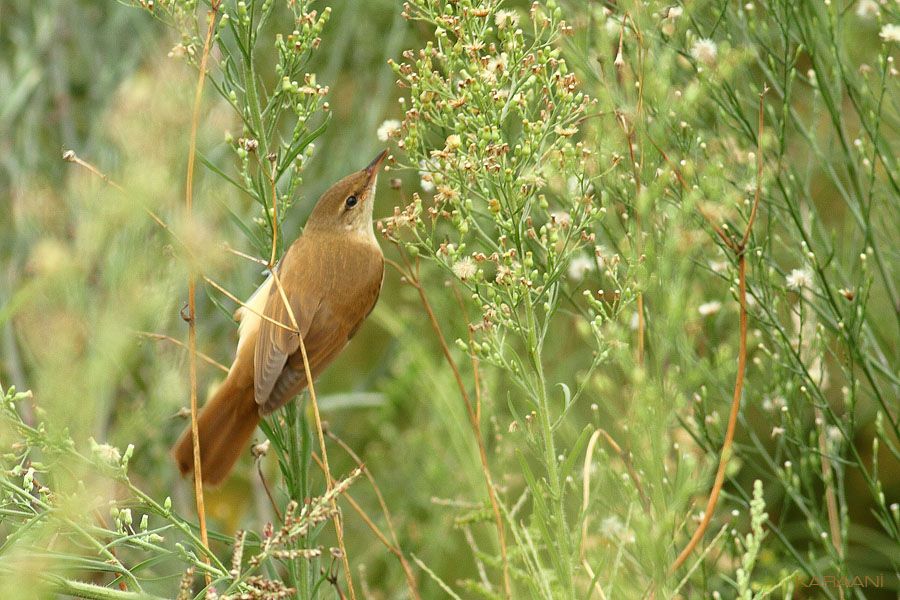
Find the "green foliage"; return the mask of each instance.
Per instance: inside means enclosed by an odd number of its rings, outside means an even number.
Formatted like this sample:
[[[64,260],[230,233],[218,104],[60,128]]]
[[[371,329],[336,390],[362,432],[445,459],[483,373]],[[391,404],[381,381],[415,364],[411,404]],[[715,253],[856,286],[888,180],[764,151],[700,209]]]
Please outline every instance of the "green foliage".
[[[896,596],[900,510],[897,248],[897,5],[887,2],[705,1],[687,4],[412,0],[402,10],[392,2],[225,1],[218,10],[200,135],[195,222],[181,220],[186,139],[209,2],[145,0],[134,6],[61,2],[40,8],[22,0],[0,10],[0,136],[11,146],[0,166],[1,238],[0,379],[3,383],[0,595],[21,591],[22,572],[37,579],[29,597],[205,597],[204,573],[224,596],[326,598],[347,594],[329,500],[338,497],[356,597],[503,598],[508,570],[512,598],[808,597],[810,581],[884,575],[884,588],[817,586],[818,598]],[[197,538],[190,484],[178,481],[167,450],[186,422],[171,418],[187,400],[187,376],[180,318],[188,269],[198,270],[244,299],[258,282],[259,267],[221,251],[221,242],[267,262],[278,223],[276,257],[296,235],[316,193],[372,155],[376,137],[394,146],[376,208],[390,269],[379,305],[339,362],[317,382],[334,473],[351,473],[329,493],[312,454],[318,451],[306,404],[297,401],[264,422],[253,452],[226,485],[207,494],[211,552]],[[702,543],[675,574],[668,569],[698,525],[722,448],[739,347],[737,256],[719,234],[741,236],[759,193],[759,210],[746,246],[750,357],[724,489]],[[234,343],[231,301],[212,285],[198,304],[199,350],[227,365]],[[119,191],[57,159],[62,148],[74,150],[125,188]],[[379,488],[358,481],[357,461],[336,440],[355,450]],[[203,368],[201,397],[220,374]],[[143,211],[150,208],[170,226],[159,228]]]
[[[144,586],[158,578],[160,571],[175,572],[162,578],[189,580],[195,570],[211,577],[209,585],[220,590],[223,598],[269,598],[296,593],[297,589],[286,586],[277,574],[280,566],[321,557],[323,549],[302,547],[322,524],[335,516],[330,501],[341,494],[362,474],[358,468],[324,495],[310,500],[301,507],[295,500],[288,503],[278,529],[269,524],[260,532],[238,531],[233,540],[221,535],[212,536],[219,542],[229,542],[234,546],[230,568],[202,545],[196,525],[173,513],[171,497],[159,504],[133,484],[127,472],[135,447],[131,445],[123,452],[112,446],[91,441],[91,454],[80,454],[71,438],[53,431],[43,420],[33,427],[22,420],[17,404],[31,400],[32,393],[18,393],[14,387],[4,391],[2,414],[4,429],[23,441],[14,445],[13,452],[4,456],[3,503],[4,526],[11,531],[6,543],[13,548],[2,568],[9,575],[25,568],[41,583],[33,592],[35,598],[52,591],[93,598],[126,598],[139,596],[97,586],[79,587],[79,582],[64,578],[67,572],[82,570],[112,573],[111,588],[119,584],[147,598]],[[37,569],[38,561],[50,562],[51,570]],[[109,498],[94,494],[109,485]],[[153,568],[153,578],[144,572]],[[134,564],[126,569],[122,561]]]
[[[234,221],[247,235],[259,254],[268,255],[277,215],[282,215],[293,204],[302,181],[301,170],[314,149],[312,143],[324,130],[327,121],[314,125],[320,109],[329,107],[323,100],[329,89],[317,84],[315,74],[306,72],[312,54],[320,45],[320,35],[332,10],[326,7],[321,15],[309,8],[307,2],[287,2],[287,16],[276,10],[278,2],[264,2],[220,2],[215,13],[209,12],[210,18],[217,18],[213,40],[216,51],[216,71],[210,74],[211,84],[239,118],[242,130],[238,139],[228,132],[225,139],[239,161],[239,174],[230,176],[206,158],[200,158],[207,167],[260,205],[259,214],[252,219],[260,231],[249,230],[237,216]],[[173,2],[139,3],[153,14],[160,16],[181,32],[182,40],[169,54],[184,58],[198,69],[206,30],[205,19],[196,19],[197,1]],[[294,29],[273,34],[268,26],[273,19],[290,23]],[[274,78],[262,73],[274,69]],[[277,194],[277,210],[274,204],[273,194]],[[284,248],[279,243],[278,256]],[[274,65],[269,64],[274,53]]]
[[[415,193],[411,204],[383,223],[384,233],[411,256],[425,258],[459,281],[467,300],[482,317],[468,327],[477,334],[460,346],[475,359],[497,368],[520,392],[508,404],[525,450],[541,462],[540,479],[523,458],[521,466],[533,504],[531,544],[554,551],[522,553],[522,566],[532,589],[546,595],[574,595],[578,524],[567,515],[567,481],[584,446],[576,444],[567,452],[557,448],[556,432],[585,387],[578,385],[575,395],[561,382],[566,402],[560,406],[550,398],[556,384],[546,378],[544,346],[562,298],[570,295],[562,282],[570,263],[594,238],[593,232],[604,211],[597,204],[586,173],[593,153],[573,141],[592,101],[578,89],[557,44],[566,27],[559,10],[532,10],[529,38],[519,27],[519,14],[490,4],[480,8],[417,2],[406,5],[407,16],[434,26],[436,41],[404,55],[411,62],[393,65],[404,87],[410,88],[405,122],[392,133],[428,187],[437,190],[428,205]],[[601,316],[586,317],[594,333],[594,357],[582,378],[586,382],[609,348],[602,340]],[[523,539],[516,519],[508,519],[515,540]],[[574,189],[548,188],[550,179]],[[599,247],[589,251],[603,261]],[[617,312],[626,303],[615,302]]]

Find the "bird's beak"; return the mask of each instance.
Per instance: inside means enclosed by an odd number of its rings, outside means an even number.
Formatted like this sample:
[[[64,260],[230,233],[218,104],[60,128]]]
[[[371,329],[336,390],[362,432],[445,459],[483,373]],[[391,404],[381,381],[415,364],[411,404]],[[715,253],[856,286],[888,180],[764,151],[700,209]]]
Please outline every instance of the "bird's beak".
[[[369,178],[369,182],[373,182],[375,178],[376,178],[381,166],[388,154],[387,149],[378,154],[375,158],[368,166],[364,169],[367,174]]]

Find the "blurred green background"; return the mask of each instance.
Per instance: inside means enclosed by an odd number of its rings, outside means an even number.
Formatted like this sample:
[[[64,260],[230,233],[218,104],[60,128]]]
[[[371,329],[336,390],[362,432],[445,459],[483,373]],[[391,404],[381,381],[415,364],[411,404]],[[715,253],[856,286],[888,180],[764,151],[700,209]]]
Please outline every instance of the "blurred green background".
[[[139,8],[107,1],[41,2],[3,0],[0,4],[0,307],[0,383],[30,390],[53,423],[68,427],[79,445],[90,437],[121,447],[136,444],[131,476],[154,497],[171,494],[183,514],[194,513],[190,481],[181,481],[167,451],[187,422],[178,412],[188,404],[185,350],[168,341],[145,338],[138,332],[153,332],[186,340],[186,326],[178,314],[187,298],[185,266],[174,256],[171,239],[139,208],[145,202],[178,229],[195,73],[185,62],[167,56],[178,36]],[[467,544],[461,535],[452,535],[454,511],[435,510],[434,498],[467,502],[484,491],[458,391],[424,322],[413,290],[402,287],[389,268],[378,307],[349,347],[317,384],[328,426],[355,449],[387,493],[401,539],[426,562],[444,562],[443,577],[470,573],[473,566],[453,559]],[[338,178],[365,165],[385,145],[375,135],[383,119],[403,117],[388,60],[416,43],[420,33],[401,17],[397,2],[332,2],[333,15],[309,70],[330,88],[331,121],[305,171],[302,198],[285,218],[284,235],[293,240],[319,194]],[[262,280],[261,268],[221,251],[222,242],[252,253],[240,231],[223,216],[222,202],[247,221],[259,208],[198,165],[195,199],[201,235],[193,241],[206,263],[205,272],[237,296],[246,299]],[[211,528],[227,532],[274,517],[247,452],[234,477],[206,496]],[[209,297],[233,311],[233,303],[210,287],[198,294],[198,349],[228,366],[237,340],[235,323]],[[395,562],[359,519],[348,518],[348,551],[380,590],[400,589],[405,584]],[[200,150],[217,162],[230,163],[224,131],[240,136],[240,129],[220,99],[208,88],[200,130]],[[130,191],[126,197],[61,156],[71,149]],[[387,181],[397,174],[384,173],[374,216],[388,216],[400,199]],[[200,361],[201,403],[223,374]],[[336,447],[331,456],[333,473],[346,474],[356,463]],[[371,488],[361,485],[352,493],[373,515],[379,512]],[[408,351],[406,340],[424,336],[433,351],[423,353],[421,342]],[[428,454],[435,447],[448,450],[437,457]],[[274,460],[265,466],[274,477]]]
[[[171,495],[182,514],[193,514],[192,491],[170,462],[168,450],[187,422],[180,410],[188,404],[186,354],[176,343],[143,335],[143,331],[185,340],[186,326],[178,314],[185,302],[187,270],[168,237],[140,210],[143,204],[162,215],[179,231],[194,71],[166,54],[179,41],[173,32],[134,7],[100,0],[0,0],[0,384],[34,391],[36,403],[61,430],[65,426],[79,445],[91,438],[121,447],[136,445],[130,476],[153,497]],[[317,384],[328,426],[360,455],[386,495],[401,542],[448,582],[477,577],[478,562],[495,553],[493,534],[483,513],[484,485],[462,402],[413,290],[388,267],[382,296],[372,316],[345,352]],[[331,120],[304,172],[302,195],[285,219],[284,235],[293,240],[318,195],[338,178],[365,165],[384,145],[375,135],[383,120],[402,118],[398,86],[386,61],[431,39],[429,30],[402,18],[399,2],[334,0],[332,16],[308,70],[330,89]],[[199,225],[191,242],[207,274],[242,299],[262,281],[260,267],[222,251],[221,242],[251,252],[239,229],[227,217],[223,204],[248,221],[259,209],[201,166],[194,198]],[[273,519],[272,512],[248,452],[227,484],[207,494],[211,527],[223,532]],[[405,584],[397,564],[360,520],[346,509],[348,550],[354,565],[364,567],[372,598],[400,597]],[[591,398],[573,411],[573,420],[629,433],[630,397],[630,375],[613,371],[599,375]],[[231,362],[236,328],[229,315],[235,305],[210,287],[203,287],[198,306],[199,350],[227,366]],[[522,488],[512,444],[500,444],[511,419],[505,405],[510,388],[501,378],[488,376],[487,387],[498,400],[487,407],[483,427],[496,455],[498,485],[515,490]],[[733,379],[733,345],[703,348],[704,363],[680,380],[670,402],[682,406],[689,401],[683,390],[708,384],[714,396],[728,396]],[[241,134],[229,109],[208,89],[198,146],[216,164],[231,164],[224,133]],[[871,568],[886,569],[898,563],[892,541],[877,533],[869,499],[853,500],[853,475],[847,487],[857,536],[864,548],[849,559],[858,570],[868,568],[865,547],[887,547]],[[549,366],[560,379],[577,380],[585,362],[578,336],[566,334],[574,319],[560,323]],[[431,298],[451,340],[465,335],[464,323],[440,273],[426,273]],[[687,327],[700,339],[731,339],[733,315],[704,322],[692,310],[688,321],[658,321],[658,336]],[[383,173],[374,216],[386,216],[404,202],[416,173]],[[685,303],[694,306],[719,279],[707,269],[696,279],[681,283]],[[124,196],[82,168],[62,160],[64,150],[73,150],[130,191]],[[859,425],[859,449],[871,462],[874,410],[866,403]],[[844,215],[832,185],[811,190],[823,215]],[[748,428],[768,443],[772,425],[766,412],[753,408],[746,415]],[[898,464],[887,456],[882,465],[888,503],[898,497]],[[369,485],[356,485],[350,492],[371,514],[379,514],[377,499]],[[222,379],[220,371],[201,361],[201,398]],[[336,447],[330,455],[333,473],[348,473],[356,463]],[[872,305],[887,314],[898,309],[876,288]],[[880,341],[896,354],[897,333],[889,324]],[[806,521],[779,495],[789,525]],[[422,576],[423,596],[441,597],[436,585]],[[853,33],[871,44],[878,28],[869,27]],[[619,491],[611,486],[603,505],[615,505]],[[846,258],[854,251],[837,236],[838,248]],[[746,485],[760,473],[750,469],[741,479]],[[400,191],[388,184],[394,176],[403,181]],[[274,478],[271,456],[263,468]],[[666,381],[645,393],[666,391]],[[171,590],[176,576],[159,584]],[[473,527],[458,520],[473,515]],[[683,432],[672,437],[690,444]]]

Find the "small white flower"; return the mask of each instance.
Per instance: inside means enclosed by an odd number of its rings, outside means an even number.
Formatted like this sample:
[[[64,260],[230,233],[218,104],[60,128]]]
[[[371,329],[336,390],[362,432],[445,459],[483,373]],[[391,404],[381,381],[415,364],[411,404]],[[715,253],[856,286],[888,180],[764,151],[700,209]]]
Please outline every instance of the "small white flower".
[[[115,447],[108,444],[99,444],[92,438],[89,439],[92,452],[97,458],[106,463],[112,465],[116,465],[120,464],[121,458],[121,452]]]
[[[488,60],[486,68],[489,73],[495,74],[498,72],[502,73],[508,69],[508,54],[504,52]]]
[[[813,277],[811,272],[806,269],[793,269],[786,277],[786,284],[789,289],[795,290],[799,290],[803,288],[811,288],[813,283]]]
[[[561,227],[567,227],[571,225],[571,216],[568,212],[562,211],[552,211],[550,215],[555,224]]]
[[[701,304],[698,308],[698,313],[702,316],[707,316],[712,315],[718,312],[722,308],[722,303],[718,301],[712,301]]]
[[[606,263],[606,257],[609,256],[609,251],[606,247],[601,245],[597,245],[594,249],[594,253],[595,261],[599,269],[601,270],[605,267]]]
[[[420,160],[419,163],[419,168],[420,186],[423,191],[428,192],[433,191],[435,187],[432,173],[426,169],[426,164],[424,160]]]
[[[635,542],[635,536],[633,532],[623,524],[617,516],[609,516],[602,521],[600,527],[601,534],[608,539],[617,539],[624,544],[629,544]]]
[[[717,46],[715,42],[709,39],[703,39],[696,40],[691,49],[691,56],[698,61],[707,65],[713,65],[717,58]]]
[[[785,401],[781,396],[777,396],[773,398],[765,398],[762,403],[763,409],[770,412],[774,410],[785,406]]]
[[[187,49],[182,43],[178,43],[170,50],[167,56],[170,58],[180,58],[187,54]]]
[[[683,8],[679,6],[674,6],[664,10],[663,17],[661,24],[661,30],[665,35],[670,36],[674,34],[675,30],[675,22],[683,13]]]
[[[512,278],[513,272],[511,268],[505,265],[500,265],[497,269],[495,278],[495,282],[502,285],[508,284]]]
[[[495,15],[495,23],[499,29],[503,29],[507,27],[516,27],[519,23],[519,16],[514,10],[499,10]]]
[[[581,254],[570,260],[568,271],[568,277],[574,281],[581,281],[588,272],[592,271],[595,267],[595,262],[588,256]]]
[[[453,150],[458,149],[461,145],[462,141],[460,135],[456,134],[450,134],[446,139],[445,145],[447,150]]]
[[[251,447],[251,454],[256,458],[261,458],[267,455],[269,451],[271,444],[271,440],[267,439],[260,443],[256,444]]]
[[[839,427],[833,425],[829,425],[826,430],[826,434],[828,441],[835,445],[843,441],[843,435]]]
[[[401,125],[400,121],[393,119],[389,119],[382,122],[382,123],[377,130],[377,136],[380,141],[385,142],[389,140],[394,134],[396,132],[400,130]]]
[[[900,42],[900,25],[894,24],[888,24],[883,26],[879,34],[880,37],[886,42]]]
[[[862,0],[857,4],[856,13],[857,16],[864,19],[871,19],[876,17],[879,12],[878,4],[873,0]]]
[[[625,527],[621,521],[617,516],[608,516],[601,523],[600,529],[604,537],[611,538],[619,537],[624,531]]]
[[[772,428],[771,437],[773,438],[781,436],[785,433],[785,428],[778,426],[776,426]]]
[[[473,277],[477,272],[477,267],[474,261],[469,257],[465,257],[453,264],[452,271],[456,277],[463,281],[465,281]]]

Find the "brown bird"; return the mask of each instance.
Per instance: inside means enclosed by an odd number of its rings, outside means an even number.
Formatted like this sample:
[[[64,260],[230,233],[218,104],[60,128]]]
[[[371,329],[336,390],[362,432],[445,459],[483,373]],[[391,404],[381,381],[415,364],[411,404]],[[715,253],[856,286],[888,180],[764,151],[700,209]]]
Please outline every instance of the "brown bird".
[[[378,173],[387,151],[378,155],[367,167],[344,178],[327,190],[318,201],[301,235],[289,248],[275,269],[303,339],[313,379],[339,354],[373,309],[381,290],[384,267],[383,255],[374,235],[372,213]],[[236,356],[224,382],[205,405],[198,418],[202,479],[205,484],[218,484],[226,477],[246,446],[261,417],[274,411],[291,400],[308,385],[299,336],[291,330],[293,320],[271,275],[234,315],[240,322]],[[174,447],[173,454],[183,476],[194,468],[192,438],[190,426]]]

